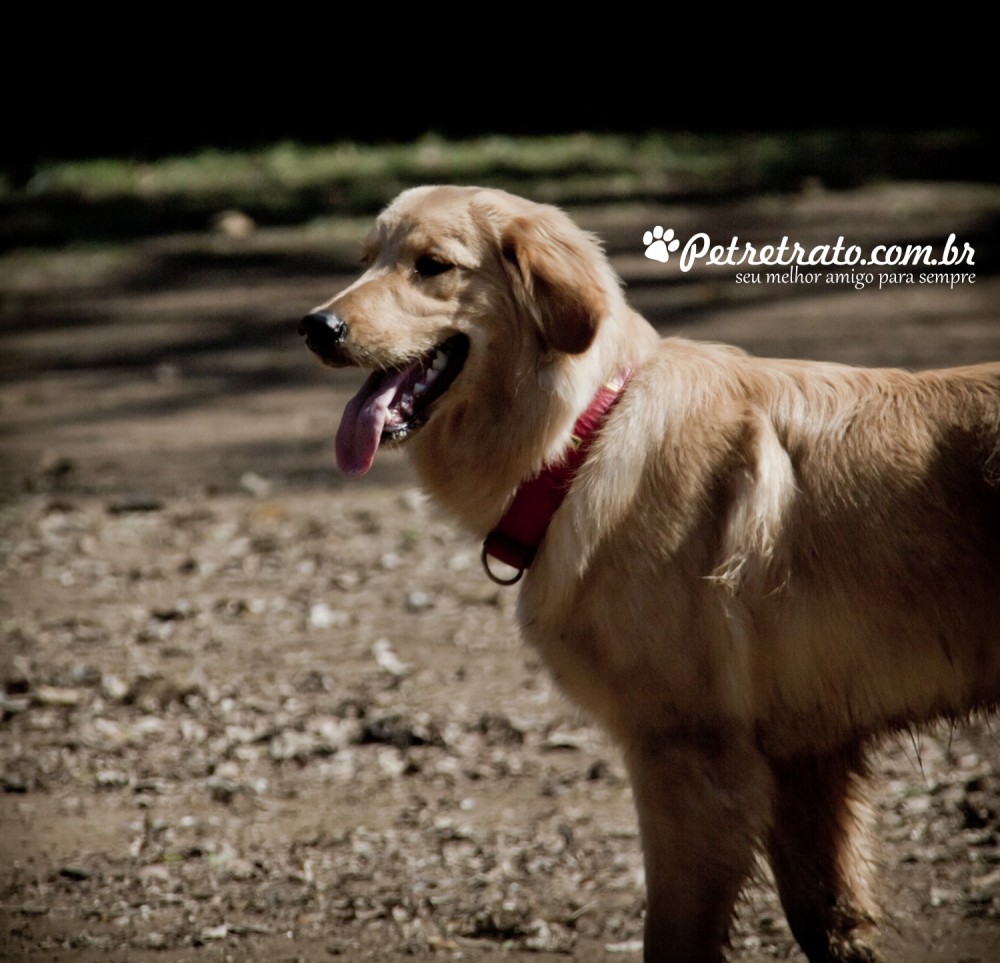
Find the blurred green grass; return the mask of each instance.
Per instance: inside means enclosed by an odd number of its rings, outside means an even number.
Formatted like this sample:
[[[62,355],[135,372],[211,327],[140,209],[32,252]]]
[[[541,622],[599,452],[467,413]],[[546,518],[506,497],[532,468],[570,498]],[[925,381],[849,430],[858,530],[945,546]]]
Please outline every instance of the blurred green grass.
[[[62,245],[204,229],[218,211],[237,209],[261,225],[305,225],[317,218],[368,216],[403,189],[422,182],[480,184],[514,190],[544,201],[565,204],[717,197],[794,190],[812,179],[834,189],[877,180],[907,178],[993,180],[997,168],[989,137],[979,131],[864,132],[811,131],[768,133],[713,133],[581,134],[526,138],[493,136],[450,142],[430,134],[410,144],[363,145],[351,143],[316,146],[285,142],[255,151],[206,150],[196,154],[149,161],[107,158],[37,164],[19,184],[11,174],[0,175],[0,248]]]

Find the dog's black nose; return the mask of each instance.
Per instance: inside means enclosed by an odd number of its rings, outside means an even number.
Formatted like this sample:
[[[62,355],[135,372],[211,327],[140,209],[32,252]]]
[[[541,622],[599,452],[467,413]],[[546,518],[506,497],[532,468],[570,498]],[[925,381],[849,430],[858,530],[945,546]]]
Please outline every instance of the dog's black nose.
[[[321,311],[308,314],[299,323],[298,329],[300,334],[306,337],[308,348],[320,354],[324,354],[342,343],[347,336],[347,325],[334,313]]]

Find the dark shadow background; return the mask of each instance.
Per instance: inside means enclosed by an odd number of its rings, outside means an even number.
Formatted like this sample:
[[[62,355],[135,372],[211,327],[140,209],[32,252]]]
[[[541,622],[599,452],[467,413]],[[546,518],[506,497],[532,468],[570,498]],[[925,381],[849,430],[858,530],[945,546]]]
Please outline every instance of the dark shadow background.
[[[0,193],[0,251],[27,245],[59,245],[81,239],[104,240],[151,236],[203,229],[211,216],[235,203],[227,193],[87,200],[71,192],[33,191],[32,178],[47,165],[73,159],[118,158],[142,162],[208,150],[231,151],[262,149],[284,141],[313,146],[347,142],[363,145],[409,144],[429,134],[451,140],[493,135],[508,137],[608,132],[625,136],[677,132],[700,134],[723,141],[735,161],[731,175],[710,185],[673,186],[667,191],[646,190],[633,196],[585,197],[588,203],[640,200],[643,204],[712,202],[721,206],[759,194],[794,192],[812,180],[831,190],[844,190],[880,181],[997,183],[1000,172],[1000,143],[993,129],[970,127],[896,130],[827,128],[788,131],[776,126],[751,130],[738,127],[658,127],[622,117],[617,125],[590,124],[573,110],[549,119],[506,124],[499,118],[443,115],[433,126],[414,118],[384,118],[357,113],[330,119],[283,120],[265,115],[251,124],[206,118],[212,112],[204,105],[184,123],[151,124],[148,118],[101,117],[83,133],[64,125],[44,125],[25,137],[13,137],[0,154],[0,172],[14,190]],[[412,180],[398,177],[384,184],[362,183],[347,176],[293,191],[238,198],[239,209],[263,226],[304,224],[320,211],[354,216],[372,216],[395,193],[427,178],[423,173]],[[788,138],[788,153],[762,166],[750,150],[740,154],[753,138],[770,133]],[[516,165],[499,162],[490,170],[490,184],[528,193],[532,175]],[[569,158],[564,169],[548,170],[551,180],[588,173]],[[570,206],[577,200],[568,190],[559,201]]]

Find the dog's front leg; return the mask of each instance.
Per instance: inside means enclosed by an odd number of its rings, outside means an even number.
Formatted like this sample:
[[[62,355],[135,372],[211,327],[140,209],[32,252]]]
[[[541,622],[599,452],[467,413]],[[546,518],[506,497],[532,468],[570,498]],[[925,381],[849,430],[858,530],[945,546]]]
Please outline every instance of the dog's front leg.
[[[776,797],[774,820],[769,843],[770,858],[779,893],[793,932],[811,963],[871,963],[879,958],[871,943],[876,928],[877,908],[871,893],[872,860],[868,851],[867,819],[869,815],[863,787],[867,771],[862,746],[852,745],[838,752],[822,756],[807,756],[775,763]]]
[[[771,774],[766,762],[743,731],[719,730],[695,733],[646,735],[626,752],[639,818],[646,868],[647,902],[644,960],[648,963],[707,963],[722,961],[735,904],[740,890],[753,865],[755,851],[767,833],[772,796]]]

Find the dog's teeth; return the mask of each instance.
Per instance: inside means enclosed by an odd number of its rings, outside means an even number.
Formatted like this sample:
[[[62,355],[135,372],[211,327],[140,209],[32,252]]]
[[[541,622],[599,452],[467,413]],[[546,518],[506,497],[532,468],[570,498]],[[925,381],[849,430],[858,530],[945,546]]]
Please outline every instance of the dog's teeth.
[[[406,393],[402,395],[400,402],[400,407],[406,414],[412,414],[413,395]]]
[[[447,363],[447,356],[444,352],[439,350],[436,355],[432,363],[432,370],[439,372],[443,370]]]
[[[431,367],[425,372],[421,383],[426,387],[429,387],[438,376],[439,371]]]
[[[426,392],[428,385],[421,381],[418,381],[414,386],[414,395],[418,396]]]

